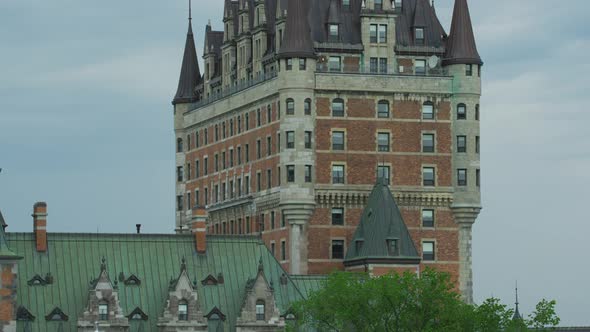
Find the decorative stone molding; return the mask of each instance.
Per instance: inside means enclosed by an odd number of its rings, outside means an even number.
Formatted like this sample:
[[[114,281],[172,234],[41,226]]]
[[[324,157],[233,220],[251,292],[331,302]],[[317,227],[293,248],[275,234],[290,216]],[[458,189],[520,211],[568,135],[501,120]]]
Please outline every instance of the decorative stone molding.
[[[393,195],[396,201],[399,206],[422,206],[445,207],[451,207],[453,200],[453,195],[450,193],[444,193],[438,192],[434,193],[426,192],[417,192],[404,191],[400,192],[393,192]],[[316,190],[316,202],[318,205],[323,207],[337,205],[353,207],[365,207],[370,191],[343,191],[321,190]]]

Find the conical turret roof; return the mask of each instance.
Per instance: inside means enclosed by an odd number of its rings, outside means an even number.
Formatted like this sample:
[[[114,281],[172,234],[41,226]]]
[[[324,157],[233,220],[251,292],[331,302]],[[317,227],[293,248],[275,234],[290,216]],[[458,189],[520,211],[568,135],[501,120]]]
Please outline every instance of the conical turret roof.
[[[196,88],[201,82],[201,75],[198,63],[191,21],[189,18],[189,24],[185,47],[179,82],[177,92],[172,103],[175,105],[179,103],[190,103],[198,101],[199,98],[197,93]]]
[[[450,34],[447,40],[446,47],[446,54],[443,60],[443,65],[462,64],[476,64],[481,65],[483,63],[477,49],[470,15],[467,0],[456,0],[455,3],[452,21]]]
[[[407,264],[416,264],[420,261],[420,257],[407,228],[400,211],[388,186],[379,181],[374,187],[368,199],[367,205],[364,210],[358,227],[348,249],[344,263],[346,266],[357,265],[372,262]],[[395,243],[392,248],[392,242]]]
[[[309,21],[310,0],[289,0],[287,6],[287,19],[283,43],[278,54],[280,58],[290,57],[309,58],[315,57],[314,45],[311,36],[311,31]]]

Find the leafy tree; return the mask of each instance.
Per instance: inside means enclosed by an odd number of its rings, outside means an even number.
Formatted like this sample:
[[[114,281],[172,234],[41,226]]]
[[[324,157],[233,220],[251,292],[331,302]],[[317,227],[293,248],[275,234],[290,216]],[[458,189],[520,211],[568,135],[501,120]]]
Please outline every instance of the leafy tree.
[[[556,301],[554,300],[549,301],[543,298],[536,306],[534,312],[529,315],[528,325],[536,331],[554,330],[559,323],[560,319],[557,315],[555,309]]]
[[[537,329],[555,326],[560,322],[554,311],[555,301],[541,301],[528,321],[520,319],[513,320],[514,310],[501,303],[499,299],[493,298],[486,300],[479,306],[469,305],[462,302],[448,274],[427,269],[419,276],[415,273],[394,274],[377,277],[370,277],[366,274],[355,274],[343,272],[336,272],[329,276],[323,288],[311,294],[308,299],[294,304],[292,309],[296,319],[290,329],[297,330],[296,326],[303,330],[315,329],[319,331],[336,332],[419,332],[495,332],[499,331],[514,332],[523,332],[528,330],[526,323]]]

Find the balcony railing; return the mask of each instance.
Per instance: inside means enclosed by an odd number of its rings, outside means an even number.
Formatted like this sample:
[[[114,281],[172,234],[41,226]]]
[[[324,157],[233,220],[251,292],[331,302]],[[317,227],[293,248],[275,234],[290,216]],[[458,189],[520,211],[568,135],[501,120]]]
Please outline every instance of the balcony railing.
[[[448,72],[446,69],[439,67],[434,68],[422,67],[404,67],[400,66],[396,68],[390,65],[385,68],[356,65],[348,65],[344,64],[339,66],[331,65],[328,63],[318,63],[316,67],[316,72],[324,73],[345,74],[375,75],[386,76],[434,76],[432,77],[448,76]]]
[[[202,107],[212,103],[230,96],[236,93],[247,89],[256,85],[260,84],[277,77],[277,71],[273,71],[271,72],[263,73],[251,79],[242,81],[227,88],[222,88],[220,92],[216,93],[212,92],[209,96],[196,103],[192,104],[191,111]]]

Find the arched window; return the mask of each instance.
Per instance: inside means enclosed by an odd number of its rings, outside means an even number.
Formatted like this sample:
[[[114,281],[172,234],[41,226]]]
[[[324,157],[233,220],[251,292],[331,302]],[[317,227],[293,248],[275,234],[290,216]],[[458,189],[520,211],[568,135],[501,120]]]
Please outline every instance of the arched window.
[[[109,312],[108,305],[106,302],[102,302],[98,304],[98,319],[102,321],[107,321],[109,317],[108,310]]]
[[[304,114],[307,115],[311,115],[311,99],[307,98],[304,102]]]
[[[182,138],[177,138],[177,151],[178,153],[183,152],[183,142]]]
[[[183,321],[187,321],[188,319],[188,305],[187,301],[183,300],[179,302],[178,309],[178,320]]]
[[[294,100],[291,98],[290,98],[286,100],[286,114],[289,115],[294,115],[295,113],[295,107]]]
[[[385,100],[382,100],[378,102],[378,118],[389,118],[390,116],[389,102]]]
[[[465,104],[462,103],[457,105],[457,119],[460,120],[466,120],[467,118],[467,109]]]
[[[426,102],[424,102],[422,109],[422,119],[429,120],[435,119],[434,118],[434,106],[432,102],[428,101]]]
[[[332,116],[335,117],[344,117],[344,102],[342,99],[338,98],[332,101]]]
[[[259,321],[264,321],[265,319],[265,302],[262,300],[257,300],[256,305],[256,320]]]

